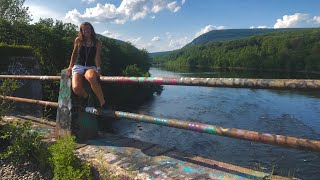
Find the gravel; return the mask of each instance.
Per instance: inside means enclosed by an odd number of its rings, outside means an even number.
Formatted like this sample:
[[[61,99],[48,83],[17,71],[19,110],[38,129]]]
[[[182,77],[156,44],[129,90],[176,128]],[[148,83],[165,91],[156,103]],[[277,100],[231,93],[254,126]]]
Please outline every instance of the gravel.
[[[0,180],[46,180],[53,179],[53,177],[52,173],[48,171],[46,172],[41,172],[39,171],[39,167],[35,164],[29,163],[29,162],[17,164],[13,164],[12,162],[8,162],[8,161],[4,159],[0,159]]]

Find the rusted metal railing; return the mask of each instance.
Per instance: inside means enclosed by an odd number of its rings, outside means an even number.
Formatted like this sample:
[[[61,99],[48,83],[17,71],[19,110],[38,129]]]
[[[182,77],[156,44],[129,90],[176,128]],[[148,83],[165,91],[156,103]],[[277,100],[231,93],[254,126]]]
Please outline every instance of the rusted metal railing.
[[[4,99],[20,102],[22,102],[36,104],[47,106],[53,107],[56,108],[58,107],[58,103],[54,102],[47,101],[37,100],[25,98],[16,97],[8,96],[4,96],[0,95],[1,100],[2,99]]]
[[[25,75],[0,75],[0,79],[20,79],[35,80],[59,80],[62,78],[59,76],[41,76]]]
[[[285,147],[307,150],[320,152],[320,140],[312,140],[281,135],[278,135],[245,130],[233,128],[226,128],[218,126],[205,124],[194,122],[184,121],[175,119],[161,118],[154,117],[141,114],[137,114],[125,112],[108,110],[100,111],[98,109],[90,108],[86,108],[86,112],[96,114],[98,115],[111,116],[119,118],[124,118],[137,121],[171,127],[199,132],[204,133],[228,137],[250,141],[258,142],[268,144],[277,145]]]
[[[216,135],[240,139],[293,148],[302,149],[320,152],[320,140],[312,140],[281,135],[270,134],[232,128],[226,128],[218,126],[172,119],[160,118],[139,114],[117,111],[106,110],[104,111],[98,110],[92,107],[87,107],[85,111],[93,114],[113,116],[119,118],[124,118],[142,122],[155,124],[194,131]],[[172,78],[150,77],[146,78],[138,77],[101,77],[101,81],[106,82],[129,83],[142,83],[147,84],[170,85],[206,86],[215,87],[252,88],[277,89],[315,90],[320,90],[320,80],[308,80],[302,79],[298,80],[284,79],[249,79],[227,78]],[[0,98],[23,102],[45,105],[45,106],[58,107],[58,103],[24,98],[5,96],[0,96]],[[39,80],[59,80],[61,76],[27,76],[5,75],[0,75],[0,78],[26,79]]]
[[[217,87],[240,88],[246,88],[269,89],[280,89],[303,90],[320,90],[320,80],[304,79],[255,79],[233,78],[203,78],[181,77],[177,78],[161,77],[133,77],[111,76],[113,77],[105,76],[101,76],[100,79],[104,82],[129,83],[151,84],[164,85],[172,85],[195,86]],[[23,75],[25,76],[15,75],[0,75],[0,79],[3,78],[21,79],[40,80],[59,80],[61,76],[31,76]]]
[[[320,90],[320,80],[302,79],[254,79],[232,78],[204,78],[182,77],[177,78],[159,77],[110,77],[104,76],[99,79],[105,82],[130,83],[154,84],[163,85],[173,85],[196,86],[218,87],[241,88],[251,88],[272,89],[283,89]]]

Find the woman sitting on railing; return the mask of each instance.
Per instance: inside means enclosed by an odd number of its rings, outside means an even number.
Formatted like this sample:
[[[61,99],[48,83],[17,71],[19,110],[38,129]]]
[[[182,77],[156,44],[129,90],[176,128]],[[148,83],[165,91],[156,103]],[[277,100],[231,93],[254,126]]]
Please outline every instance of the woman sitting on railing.
[[[70,65],[67,69],[68,76],[72,70],[72,88],[75,94],[88,100],[88,93],[84,90],[83,85],[83,79],[85,78],[90,84],[93,91],[97,97],[100,103],[101,108],[105,108],[106,104],[99,80],[101,73],[101,62],[100,55],[102,43],[96,38],[96,34],[92,25],[88,22],[85,22],[80,25],[80,30],[77,37],[74,42],[74,46],[70,61]]]

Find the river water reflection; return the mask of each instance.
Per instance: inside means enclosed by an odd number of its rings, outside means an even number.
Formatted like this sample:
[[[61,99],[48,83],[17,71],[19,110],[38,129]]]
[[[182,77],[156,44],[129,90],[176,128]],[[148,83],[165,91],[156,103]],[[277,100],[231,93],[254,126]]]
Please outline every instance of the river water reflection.
[[[138,108],[128,108],[131,112],[144,114],[159,117],[163,117],[198,122],[220,126],[228,128],[235,128],[277,134],[320,140],[320,92],[299,92],[270,90],[223,88],[186,86],[164,86],[164,90],[161,95],[156,96],[151,100]],[[258,143],[224,137],[205,134],[167,127],[130,121],[121,120],[115,122],[114,127],[117,133],[132,138],[165,146],[172,147],[189,152],[217,160],[269,172],[273,171],[278,174],[288,176],[293,176],[302,179],[320,179],[320,153],[303,151]],[[179,77],[183,76],[194,77],[231,77],[252,78],[247,74],[235,74],[216,72],[217,73],[207,72],[176,73],[155,68],[151,68],[150,72],[152,76],[165,77]],[[275,72],[268,75],[263,75],[255,74],[256,78],[299,78],[288,74],[281,77],[276,77]],[[320,79],[320,75],[314,75],[303,78],[311,78]]]

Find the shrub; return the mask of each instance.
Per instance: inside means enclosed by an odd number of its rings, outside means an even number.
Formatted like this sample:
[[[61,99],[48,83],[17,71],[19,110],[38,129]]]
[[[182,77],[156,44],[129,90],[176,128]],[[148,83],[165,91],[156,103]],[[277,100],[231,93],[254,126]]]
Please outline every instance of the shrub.
[[[133,64],[135,65],[129,65],[125,68],[126,69],[122,71],[122,74],[125,76],[129,76],[144,77],[150,77],[150,76],[149,72],[145,72],[140,69],[137,65],[138,64]]]
[[[42,137],[38,132],[31,129],[31,122],[16,123],[12,122],[6,122],[6,124],[0,126],[0,138],[6,142],[7,146],[2,154],[0,154],[0,157],[8,159],[15,163],[22,162],[35,162],[39,163],[41,169],[48,168],[50,164],[48,160],[49,158],[49,153],[44,143],[41,141]]]
[[[74,136],[63,136],[53,145],[49,147],[49,149],[52,155],[51,160],[53,164],[54,174],[54,179],[62,179],[66,180],[81,179],[91,179],[90,168],[88,164],[84,164],[76,157],[75,152],[76,145]]]
[[[0,121],[1,121],[4,116],[11,110],[13,109],[13,105],[12,101],[3,98],[6,96],[10,96],[13,92],[18,86],[17,81],[12,79],[5,79],[7,80],[3,80],[0,87]]]

